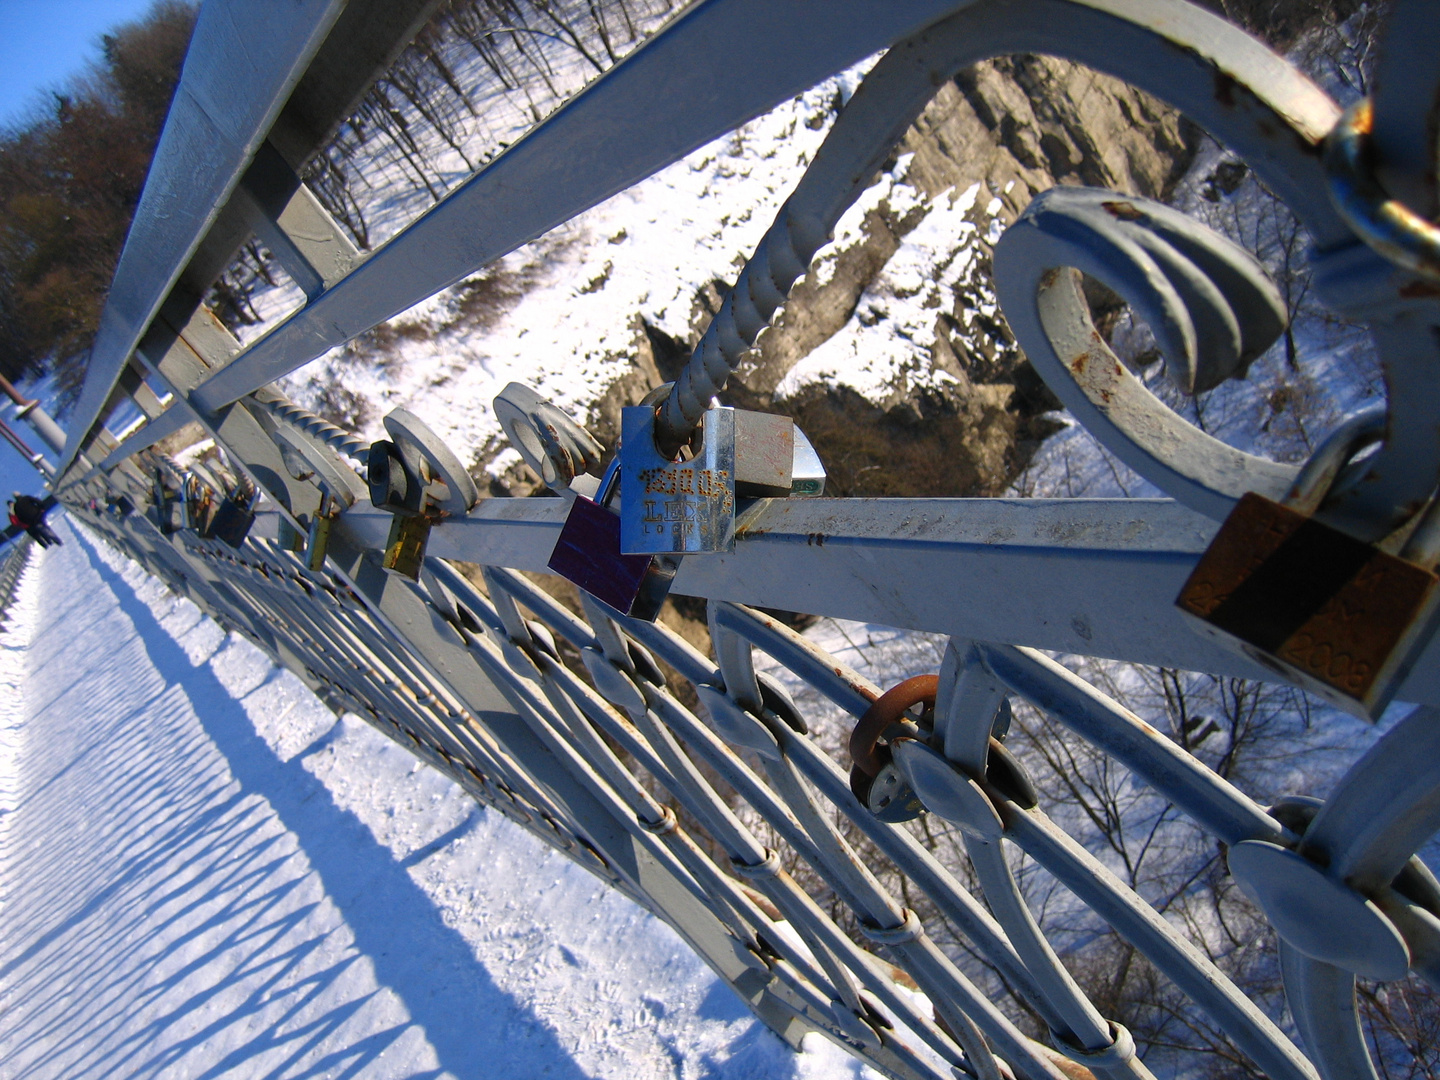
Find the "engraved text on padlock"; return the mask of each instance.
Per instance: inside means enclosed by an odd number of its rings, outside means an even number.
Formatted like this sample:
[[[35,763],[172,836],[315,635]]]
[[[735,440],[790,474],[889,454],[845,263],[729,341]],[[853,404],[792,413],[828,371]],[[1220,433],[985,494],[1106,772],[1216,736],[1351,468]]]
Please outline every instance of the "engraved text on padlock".
[[[656,448],[654,436],[655,410],[645,405],[622,410],[621,489],[621,550],[627,554],[655,554],[730,551],[734,545],[734,474],[735,434],[733,409],[718,407],[704,412],[701,425],[701,447],[693,458],[683,461],[667,461]]]

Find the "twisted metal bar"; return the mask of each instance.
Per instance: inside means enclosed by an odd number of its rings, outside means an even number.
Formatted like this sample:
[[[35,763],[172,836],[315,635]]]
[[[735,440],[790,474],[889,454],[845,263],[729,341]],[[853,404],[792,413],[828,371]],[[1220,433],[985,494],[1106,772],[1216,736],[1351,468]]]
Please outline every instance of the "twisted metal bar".
[[[296,404],[271,390],[256,394],[252,397],[275,417],[299,428],[358,465],[365,466],[370,443]]]

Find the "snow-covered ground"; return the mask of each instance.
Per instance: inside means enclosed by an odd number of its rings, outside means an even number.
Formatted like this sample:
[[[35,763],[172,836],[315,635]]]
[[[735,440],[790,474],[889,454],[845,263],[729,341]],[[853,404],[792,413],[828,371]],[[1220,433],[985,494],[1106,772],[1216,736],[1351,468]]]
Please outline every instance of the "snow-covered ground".
[[[669,929],[355,719],[333,717],[296,679],[63,520],[64,547],[36,554],[0,639],[0,1075],[8,1079],[141,1077],[621,1077],[808,1078],[874,1075],[814,1035],[799,1056],[757,1021]]]
[[[507,383],[519,380],[581,419],[614,381],[629,371],[638,338],[637,316],[679,341],[690,337],[697,316],[697,289],[712,281],[727,287],[770,225],[825,136],[838,102],[849,98],[869,62],[821,84],[592,209],[477,274],[390,321],[389,331],[334,350],[281,381],[282,388],[303,404],[325,411],[326,395],[338,388],[370,405],[364,434],[379,435],[381,416],[399,406],[420,415],[467,463],[490,452],[500,435],[490,402]],[[254,303],[266,319],[241,331],[242,340],[253,340],[304,299],[296,291],[282,288],[258,293]],[[512,451],[496,463],[497,473],[518,459]]]

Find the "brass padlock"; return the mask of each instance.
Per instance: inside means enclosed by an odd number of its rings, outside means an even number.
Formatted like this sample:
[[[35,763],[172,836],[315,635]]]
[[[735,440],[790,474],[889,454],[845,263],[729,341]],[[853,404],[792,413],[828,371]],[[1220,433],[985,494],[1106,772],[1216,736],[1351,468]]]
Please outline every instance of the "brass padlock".
[[[1251,492],[1243,496],[1224,522],[1175,601],[1197,629],[1319,697],[1357,716],[1376,721],[1395,694],[1433,631],[1439,592],[1428,543],[1433,506],[1398,556],[1361,541],[1314,517],[1342,468],[1358,449],[1379,438],[1381,426],[1373,414],[1348,422],[1314,454],[1281,504]]]
[[[385,570],[418,582],[431,529],[449,516],[463,517],[479,501],[479,493],[462,464],[426,424],[405,409],[396,409],[385,417],[384,424],[393,441],[380,441],[371,446],[367,460],[367,485],[372,505],[394,514],[381,563]]]
[[[320,504],[310,517],[304,551],[306,568],[315,573],[323,572],[325,559],[328,553],[328,545],[334,522],[341,511],[337,501],[322,489],[322,496]]]
[[[392,519],[382,562],[384,569],[418,582],[424,560],[432,523],[430,518],[408,514],[396,514]]]

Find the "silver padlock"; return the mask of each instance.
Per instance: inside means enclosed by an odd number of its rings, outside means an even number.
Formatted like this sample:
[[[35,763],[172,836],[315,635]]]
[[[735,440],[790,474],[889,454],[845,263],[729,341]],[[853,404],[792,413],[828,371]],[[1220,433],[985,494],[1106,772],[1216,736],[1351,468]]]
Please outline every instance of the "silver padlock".
[[[782,415],[737,409],[733,411],[735,434],[735,492],[737,497],[786,497],[791,493],[797,434],[792,418]]]
[[[656,411],[652,406],[626,407],[622,412],[621,483],[621,551],[626,554],[674,554],[733,551],[735,500],[735,410],[716,406],[702,414],[699,448],[690,460],[667,460],[657,449],[654,434]]]
[[[789,496],[794,497],[818,497],[823,495],[827,476],[826,471],[815,449],[798,425],[793,425],[793,456]]]

